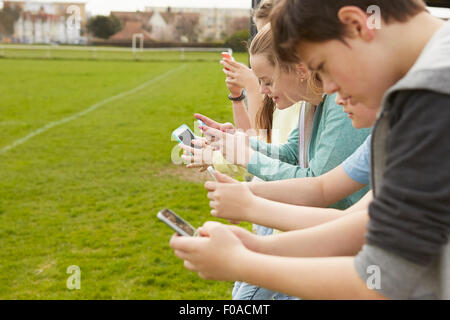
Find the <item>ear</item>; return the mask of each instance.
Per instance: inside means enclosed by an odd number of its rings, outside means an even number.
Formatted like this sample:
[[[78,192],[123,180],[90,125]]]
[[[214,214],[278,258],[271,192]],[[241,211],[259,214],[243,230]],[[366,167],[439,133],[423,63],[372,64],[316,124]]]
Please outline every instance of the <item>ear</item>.
[[[308,67],[307,67],[305,63],[301,62],[295,65],[295,67],[296,72],[302,79],[306,79],[308,77],[309,73]]]
[[[375,30],[369,26],[369,16],[363,10],[358,7],[354,6],[345,6],[340,9],[338,13],[338,17],[340,21],[344,26],[345,32],[345,37],[352,38],[359,38],[365,41],[370,41],[374,39],[375,35]]]

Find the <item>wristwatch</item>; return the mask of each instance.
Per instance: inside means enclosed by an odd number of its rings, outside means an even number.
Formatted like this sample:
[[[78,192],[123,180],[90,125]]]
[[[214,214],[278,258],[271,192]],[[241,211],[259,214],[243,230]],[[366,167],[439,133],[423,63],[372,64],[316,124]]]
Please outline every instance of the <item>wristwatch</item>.
[[[228,95],[229,100],[234,101],[241,101],[245,99],[246,97],[245,90],[242,90],[241,95],[238,97],[232,97],[231,92],[230,95]]]

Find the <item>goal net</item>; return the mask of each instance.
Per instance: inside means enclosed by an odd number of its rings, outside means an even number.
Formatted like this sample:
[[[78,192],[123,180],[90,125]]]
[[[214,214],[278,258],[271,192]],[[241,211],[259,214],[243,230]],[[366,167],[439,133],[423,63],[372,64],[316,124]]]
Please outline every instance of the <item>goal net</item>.
[[[49,45],[0,44],[0,58],[21,59],[57,59],[80,60],[92,60],[157,61],[217,61],[221,59],[220,52],[227,51],[231,53],[233,49],[227,48],[195,47],[177,47],[155,48],[144,48],[144,44],[143,37],[137,34],[133,37],[132,46],[128,48],[122,47],[92,46]]]

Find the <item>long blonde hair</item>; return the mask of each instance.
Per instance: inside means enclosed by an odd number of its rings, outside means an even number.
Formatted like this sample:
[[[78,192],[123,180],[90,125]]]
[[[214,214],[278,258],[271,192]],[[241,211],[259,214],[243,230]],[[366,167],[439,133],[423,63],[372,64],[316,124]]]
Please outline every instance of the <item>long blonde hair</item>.
[[[262,29],[255,37],[250,44],[249,52],[251,56],[260,55],[264,56],[267,60],[275,68],[277,75],[281,72],[295,72],[296,66],[293,64],[280,61],[277,57],[275,53],[272,34],[270,24],[266,24]],[[261,109],[257,113],[255,122],[256,124],[256,129],[261,130],[267,130],[267,141],[271,143],[271,136],[273,121],[273,114],[276,108],[275,103],[266,95]],[[322,83],[316,72],[310,72],[307,81],[307,86],[308,90],[317,95],[322,94],[323,90],[322,87]]]

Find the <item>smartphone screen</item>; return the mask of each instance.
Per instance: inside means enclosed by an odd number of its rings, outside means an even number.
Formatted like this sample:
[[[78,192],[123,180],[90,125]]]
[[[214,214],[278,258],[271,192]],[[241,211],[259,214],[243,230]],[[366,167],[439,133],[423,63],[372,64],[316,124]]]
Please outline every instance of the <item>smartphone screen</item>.
[[[179,138],[184,145],[190,146],[197,149],[202,148],[198,146],[194,146],[192,143],[192,140],[196,139],[195,138],[191,131],[187,129],[177,136],[179,137]]]
[[[188,145],[186,146],[190,146],[194,147],[193,146],[191,141],[195,138],[189,130],[186,130],[179,135],[178,136],[183,144]]]
[[[191,225],[184,220],[169,209],[165,209],[160,212],[160,213],[163,217],[182,230],[187,234],[190,236],[195,236],[196,234],[196,229]],[[175,229],[175,231],[177,231],[178,232],[179,231]],[[165,223],[164,219],[162,219]]]

